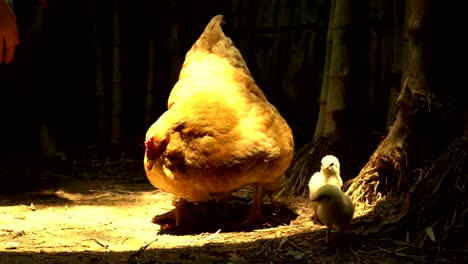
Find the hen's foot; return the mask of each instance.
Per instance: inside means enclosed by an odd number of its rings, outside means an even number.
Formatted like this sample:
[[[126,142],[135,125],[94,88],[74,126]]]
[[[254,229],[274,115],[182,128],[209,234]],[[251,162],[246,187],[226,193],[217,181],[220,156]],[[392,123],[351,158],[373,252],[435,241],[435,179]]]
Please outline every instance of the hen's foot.
[[[250,229],[256,226],[258,226],[267,223],[263,217],[260,211],[255,211],[255,210],[250,212],[246,220],[238,224],[234,225],[234,229],[239,229],[241,230]]]
[[[175,209],[172,210],[163,214],[154,216],[151,221],[152,223],[159,224],[175,224],[175,215],[174,213]]]
[[[268,196],[271,204],[277,212],[278,211],[280,210],[280,207],[275,203],[271,193],[268,193]]]
[[[187,201],[184,199],[180,198],[177,202],[176,206],[173,210],[160,215],[157,215],[152,218],[152,222],[156,224],[158,224],[164,227],[170,228],[171,227],[184,225],[186,223],[190,223],[190,218],[187,214],[186,210]]]
[[[173,197],[172,200],[171,205],[173,206],[177,206],[178,202],[180,198],[176,197]]]
[[[261,203],[263,195],[263,184],[256,184],[256,187],[255,194],[251,210],[246,220],[245,220],[241,223],[234,226],[235,229],[248,229],[259,225],[268,224],[271,226],[275,225],[274,224],[270,222],[265,220],[262,215],[261,208]],[[269,197],[270,198],[272,203],[274,204],[271,194],[272,193],[268,193]]]

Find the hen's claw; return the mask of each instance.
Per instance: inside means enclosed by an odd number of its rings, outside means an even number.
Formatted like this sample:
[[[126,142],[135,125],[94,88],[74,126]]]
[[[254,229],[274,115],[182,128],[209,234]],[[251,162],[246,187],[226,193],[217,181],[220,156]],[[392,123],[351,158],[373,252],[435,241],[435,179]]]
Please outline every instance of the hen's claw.
[[[245,220],[241,223],[234,226],[235,229],[241,229],[250,228],[254,226],[262,224],[267,223],[263,217],[262,215],[261,208],[261,203],[263,195],[263,185],[261,184],[257,184],[256,187],[252,208],[246,220]]]
[[[174,211],[175,209],[172,210],[163,214],[154,216],[151,221],[152,223],[157,224],[166,224],[171,223],[175,224],[175,216]]]
[[[262,215],[260,211],[256,211],[252,210],[249,214],[246,220],[245,220],[241,223],[234,226],[235,229],[241,229],[250,228],[254,226],[262,224],[266,222]]]
[[[184,224],[185,213],[185,209],[187,202],[185,199],[181,198],[176,202],[176,206],[173,210],[160,215],[157,215],[152,218],[153,223],[162,225],[165,224],[171,224],[175,226],[179,226]]]

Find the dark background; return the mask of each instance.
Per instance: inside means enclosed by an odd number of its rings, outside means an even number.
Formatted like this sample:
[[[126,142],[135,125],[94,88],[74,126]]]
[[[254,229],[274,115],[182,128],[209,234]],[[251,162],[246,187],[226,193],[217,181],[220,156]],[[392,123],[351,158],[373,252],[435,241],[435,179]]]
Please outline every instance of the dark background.
[[[212,0],[196,1],[140,1],[120,0],[119,5],[122,88],[122,144],[142,144],[148,126],[145,122],[145,93],[147,78],[148,40],[154,40],[155,49],[154,92],[154,121],[165,111],[167,98],[175,82],[185,54],[200,35],[210,19],[217,14],[223,14],[226,22],[223,29],[241,51],[255,79],[268,98],[279,110],[293,129],[297,149],[312,140],[317,117],[330,7],[327,0],[307,1],[216,1]],[[110,121],[112,98],[112,39],[113,33],[112,1],[78,1],[49,0],[47,9],[43,10],[38,1],[26,0],[14,3],[21,35],[21,42],[12,64],[0,66],[0,116],[2,123],[0,146],[8,153],[24,153],[35,156],[39,151],[38,127],[42,123],[50,124],[57,138],[59,152],[70,146],[96,144],[95,52],[93,26],[96,22],[98,42],[102,50],[107,113],[106,120],[106,133],[110,136]],[[353,35],[353,76],[348,104],[353,109],[347,118],[349,134],[362,148],[363,157],[368,157],[386,132],[390,89],[393,83],[400,81],[401,73],[392,70],[394,26],[404,26],[404,1],[383,1],[356,2]],[[456,91],[461,84],[463,68],[456,49],[452,49],[445,71],[440,76],[451,76],[443,86]],[[463,21],[456,8],[450,7],[452,11],[444,13],[447,24],[441,25],[448,34],[440,37],[451,47],[463,49],[463,42],[452,34]],[[463,98],[463,93],[451,93],[452,97]],[[95,21],[91,11],[95,2]]]

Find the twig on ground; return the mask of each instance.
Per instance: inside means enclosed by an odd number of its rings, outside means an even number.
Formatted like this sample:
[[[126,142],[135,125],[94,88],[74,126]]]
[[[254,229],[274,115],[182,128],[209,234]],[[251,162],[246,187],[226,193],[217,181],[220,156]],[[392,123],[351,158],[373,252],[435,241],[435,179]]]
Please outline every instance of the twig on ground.
[[[147,249],[149,245],[150,245],[154,242],[158,240],[158,238],[155,239],[147,244],[143,246],[136,252],[130,255],[130,256],[127,262],[129,264],[137,264],[138,262],[138,258],[143,252],[143,251]]]
[[[398,252],[398,250],[392,251],[385,249],[381,247],[376,247],[380,250],[389,254],[392,254],[397,256],[410,258],[415,260],[422,261],[425,259],[424,257],[420,256],[413,255],[401,253],[402,252]]]
[[[256,245],[248,247],[228,248],[218,248],[208,249],[205,251],[211,252],[215,252],[222,253],[227,252],[244,251],[248,251],[253,250],[259,247],[257,246],[259,245]]]
[[[130,237],[126,237],[121,243],[122,244],[126,242],[129,238]]]
[[[289,225],[285,226],[281,226],[269,228],[261,229],[255,229],[254,232],[263,232],[274,231],[290,228],[301,228],[300,226],[292,225]]]
[[[351,253],[357,258],[358,262],[361,262],[361,260],[355,251],[351,248]]]
[[[94,238],[89,238],[91,239],[87,239],[85,240],[89,240],[93,241],[102,247],[108,249],[109,247],[109,245],[106,245],[102,243],[96,239]]]

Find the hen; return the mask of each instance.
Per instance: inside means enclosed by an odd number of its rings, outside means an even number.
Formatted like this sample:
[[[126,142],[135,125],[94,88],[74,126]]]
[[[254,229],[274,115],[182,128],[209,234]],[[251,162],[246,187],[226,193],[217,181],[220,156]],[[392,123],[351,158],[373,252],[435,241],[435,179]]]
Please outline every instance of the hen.
[[[335,186],[341,188],[343,184],[342,180],[340,176],[340,164],[338,158],[332,155],[327,155],[322,158],[321,163],[321,168],[319,172],[314,173],[309,182],[309,195],[310,199],[315,199],[316,195],[318,189],[326,184],[330,184]],[[312,206],[314,211],[314,222],[317,223],[319,219],[317,219],[317,209],[319,204],[316,202],[312,202]]]
[[[328,227],[327,234],[327,243],[329,240],[330,230],[335,227],[342,232],[347,229],[353,217],[354,211],[354,207],[349,197],[340,189],[334,185],[326,184],[317,190],[316,195],[312,201],[319,203],[317,214],[318,218]]]
[[[240,52],[224,34],[221,28],[223,15],[213,17],[199,38],[187,53],[177,82],[173,88],[168,99],[168,109],[149,129],[146,135],[144,165],[147,177],[154,186],[179,198],[174,210],[165,214],[153,217],[153,222],[158,223],[168,220],[174,220],[176,226],[182,225],[187,214],[184,210],[186,202],[202,202],[214,199],[219,200],[227,196],[233,191],[247,185],[255,184],[256,188],[252,207],[248,217],[240,226],[244,226],[262,222],[261,203],[264,191],[272,191],[280,185],[283,179],[283,174],[292,161],[294,146],[292,131],[285,120],[278,111],[267,99],[254,80]]]

